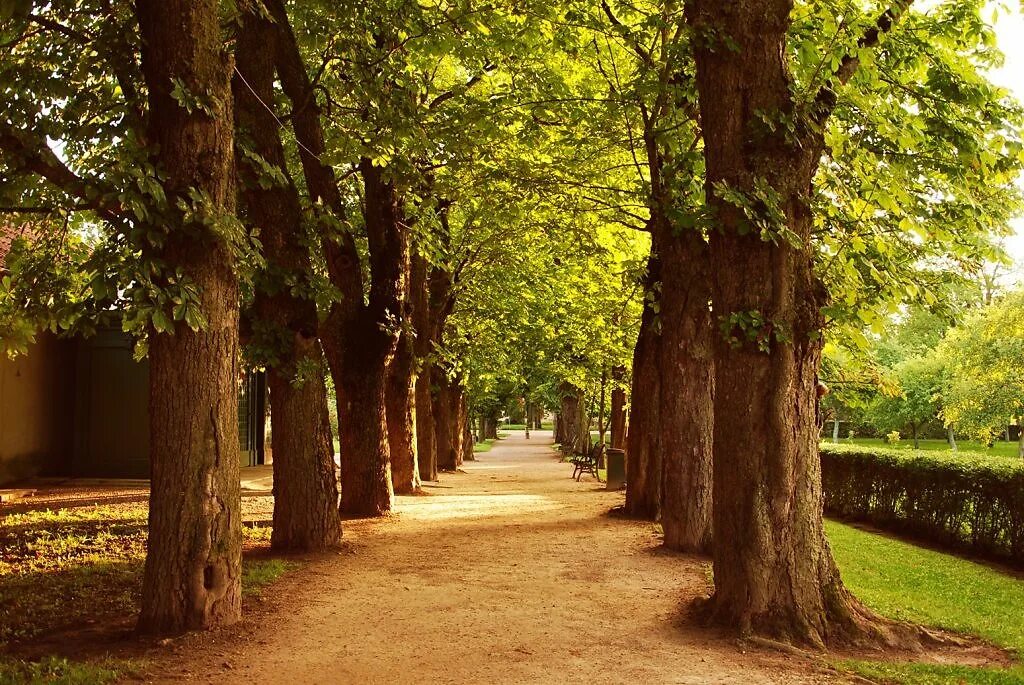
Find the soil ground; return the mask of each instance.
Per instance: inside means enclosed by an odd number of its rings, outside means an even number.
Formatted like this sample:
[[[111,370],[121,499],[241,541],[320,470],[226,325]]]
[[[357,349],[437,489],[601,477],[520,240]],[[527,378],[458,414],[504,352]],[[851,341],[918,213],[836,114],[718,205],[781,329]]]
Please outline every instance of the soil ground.
[[[398,498],[397,514],[385,520],[346,521],[344,550],[339,554],[315,558],[277,583],[266,606],[250,613],[241,626],[209,635],[192,635],[165,643],[145,656],[151,660],[139,678],[152,682],[287,683],[803,683],[842,682],[843,678],[811,660],[763,650],[746,650],[735,641],[709,632],[689,616],[689,605],[709,591],[707,559],[665,552],[654,525],[607,515],[624,498],[586,475],[581,483],[570,479],[571,465],[560,462],[550,446],[551,432],[534,432],[527,441],[520,431],[426,489],[428,496]]]

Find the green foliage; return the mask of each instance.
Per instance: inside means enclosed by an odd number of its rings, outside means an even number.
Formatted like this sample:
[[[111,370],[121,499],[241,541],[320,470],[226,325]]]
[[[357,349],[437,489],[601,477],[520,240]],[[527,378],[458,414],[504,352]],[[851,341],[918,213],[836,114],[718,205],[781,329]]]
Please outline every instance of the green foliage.
[[[1024,291],[1016,291],[1009,294],[968,318],[964,323],[951,331],[939,349],[948,364],[948,379],[943,390],[944,403],[943,416],[947,424],[956,426],[986,441],[1001,433],[1009,423],[1019,421],[1024,414]]]
[[[921,427],[936,417],[940,408],[939,400],[945,377],[945,366],[937,354],[924,357],[913,357],[898,364],[892,371],[900,390],[898,395],[881,394],[871,402],[866,411],[867,418],[878,430],[892,430],[897,437],[889,443],[899,442],[900,429],[908,427],[916,442]]]
[[[1024,465],[1018,461],[970,454],[906,451],[846,445],[822,445],[821,452],[825,512],[841,517],[870,522],[883,528],[905,532],[946,547],[968,549],[979,554],[1012,559],[1017,563],[1024,562]]]

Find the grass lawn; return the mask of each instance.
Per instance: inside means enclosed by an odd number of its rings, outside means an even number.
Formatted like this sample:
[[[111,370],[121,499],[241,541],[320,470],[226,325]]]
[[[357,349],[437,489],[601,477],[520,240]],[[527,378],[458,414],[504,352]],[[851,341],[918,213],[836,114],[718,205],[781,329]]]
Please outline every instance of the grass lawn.
[[[134,501],[114,504],[31,510],[0,516],[0,650],[36,640],[44,635],[76,630],[90,625],[121,624],[132,621],[138,611],[146,540],[147,504],[144,496]],[[115,679],[116,664],[70,663],[60,659],[49,659],[35,664],[0,658],[0,685],[10,682],[101,683]],[[242,586],[244,596],[253,596],[297,564],[271,558],[244,558]],[[247,551],[269,548],[270,526],[243,526],[243,543]],[[259,498],[246,501],[259,509]]]
[[[826,530],[844,581],[852,592],[869,607],[885,616],[981,637],[990,642],[1024,656],[1024,581],[977,563],[857,529],[834,521],[826,521]],[[841,665],[877,682],[928,685],[943,683],[1024,684],[1024,665],[1005,670],[948,666],[862,662],[846,662]]]
[[[998,441],[990,448],[979,442],[967,440],[957,440],[959,453],[979,453],[991,456],[1017,458],[1018,443],[1014,442]],[[894,449],[914,450],[913,441],[904,439],[892,446],[881,438],[855,438],[851,440],[844,438],[840,440],[840,444],[851,444]],[[920,451],[950,451],[947,441],[940,439],[920,439],[919,444]],[[822,444],[831,444],[831,437],[822,440]]]
[[[130,664],[122,663],[100,663],[94,664],[74,663],[64,659],[49,657],[37,662],[32,662],[21,660],[0,660],[0,685],[103,685],[115,681],[130,668]]]
[[[488,439],[474,443],[473,449],[474,453],[482,453],[487,452],[491,450],[495,441],[494,439]]]

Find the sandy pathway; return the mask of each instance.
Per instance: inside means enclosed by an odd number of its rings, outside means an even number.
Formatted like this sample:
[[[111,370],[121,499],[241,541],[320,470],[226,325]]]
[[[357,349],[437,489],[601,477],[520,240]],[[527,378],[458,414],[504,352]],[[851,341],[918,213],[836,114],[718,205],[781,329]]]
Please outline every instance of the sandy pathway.
[[[580,483],[570,480],[571,465],[558,462],[550,448],[550,433],[534,433],[528,442],[517,432],[459,473],[442,475],[442,483],[428,486],[429,496],[399,498],[397,517],[384,521],[347,522],[343,554],[317,560],[279,582],[273,611],[247,619],[248,627],[232,638],[180,643],[156,660],[163,679],[235,683],[774,683],[830,682],[835,678],[801,661],[763,653],[743,653],[733,641],[715,637],[687,620],[684,606],[707,590],[707,565],[703,559],[663,552],[652,524],[611,518],[605,513],[623,499],[621,493],[607,493],[589,476]]]

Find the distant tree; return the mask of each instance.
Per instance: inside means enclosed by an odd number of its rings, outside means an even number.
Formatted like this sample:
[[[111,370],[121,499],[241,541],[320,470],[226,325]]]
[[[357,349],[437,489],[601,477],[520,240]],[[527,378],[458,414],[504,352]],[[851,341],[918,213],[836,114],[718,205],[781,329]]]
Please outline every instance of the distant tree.
[[[894,370],[894,375],[899,387],[897,393],[881,394],[868,405],[866,417],[880,431],[907,431],[912,437],[914,448],[919,448],[920,430],[930,421],[935,420],[939,411],[941,392],[945,374],[944,363],[939,355],[930,354],[911,358],[900,363]]]
[[[950,332],[939,349],[948,361],[948,376],[943,392],[944,405],[942,415],[946,424],[972,434],[989,443],[1011,423],[1024,424],[1024,291],[1018,290],[996,300]],[[1024,430],[1017,453],[1024,459]]]

